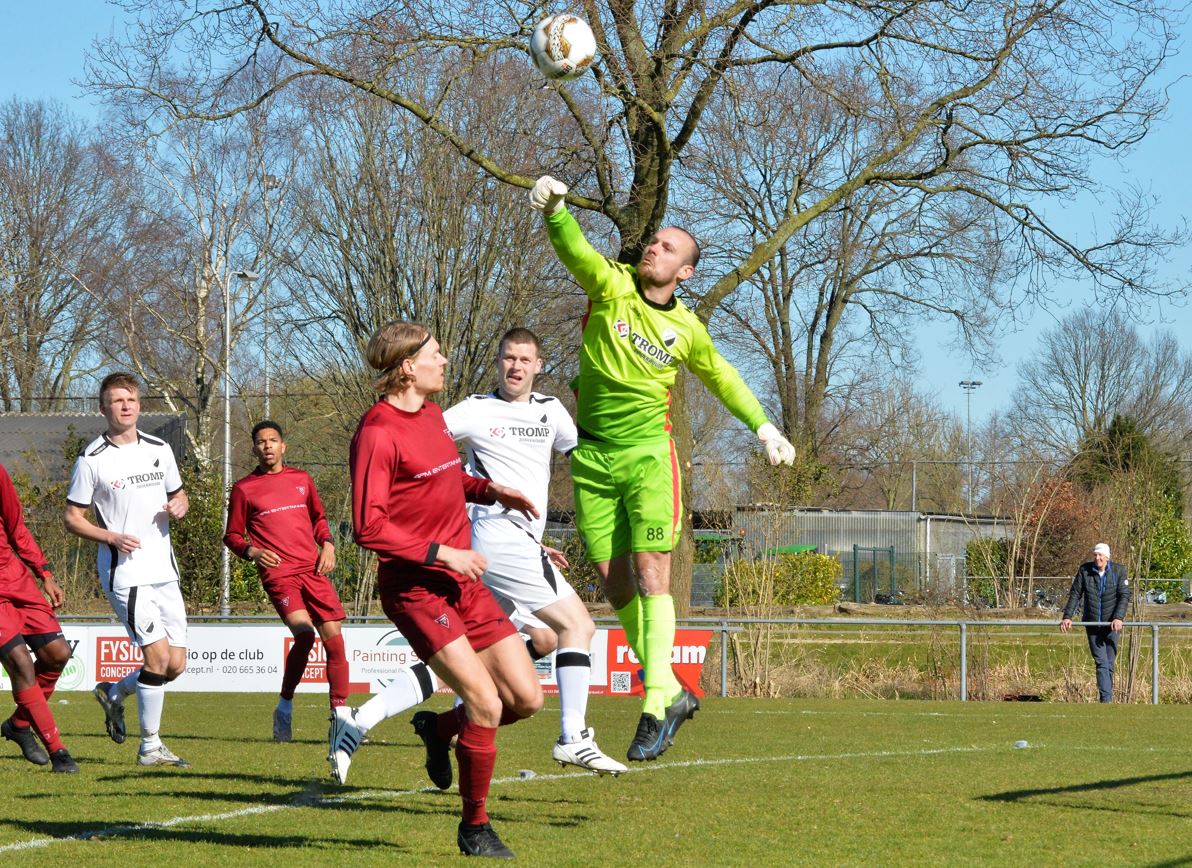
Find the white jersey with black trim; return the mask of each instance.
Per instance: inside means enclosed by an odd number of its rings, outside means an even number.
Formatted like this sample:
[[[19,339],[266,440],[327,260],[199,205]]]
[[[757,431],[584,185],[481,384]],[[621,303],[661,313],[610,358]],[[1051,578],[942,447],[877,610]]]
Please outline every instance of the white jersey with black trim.
[[[179,574],[169,538],[169,517],[164,508],[168,498],[183,487],[174,455],[169,444],[139,431],[136,443],[116,445],[103,434],[87,445],[75,463],[67,496],[68,502],[81,508],[93,508],[97,525],[117,533],[134,535],[140,542],[140,547],[130,553],[121,552],[113,545],[99,543],[97,563],[101,585],[104,591],[178,580]]]
[[[527,495],[538,508],[541,517],[532,521],[517,511],[511,511],[499,505],[468,504],[473,522],[493,518],[508,519],[522,526],[540,541],[545,528],[552,449],[567,455],[577,444],[577,429],[569,413],[557,398],[532,392],[527,401],[507,401],[495,393],[470,396],[444,412],[444,418],[453,439],[465,446],[468,472],[516,489]]]

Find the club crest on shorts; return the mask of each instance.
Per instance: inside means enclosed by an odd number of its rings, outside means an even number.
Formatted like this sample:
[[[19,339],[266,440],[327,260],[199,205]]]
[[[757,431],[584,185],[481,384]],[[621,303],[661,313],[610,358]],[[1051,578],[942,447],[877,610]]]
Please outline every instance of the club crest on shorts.
[[[446,629],[450,629],[450,622],[446,614],[442,614],[435,619],[435,622],[439,624]]]

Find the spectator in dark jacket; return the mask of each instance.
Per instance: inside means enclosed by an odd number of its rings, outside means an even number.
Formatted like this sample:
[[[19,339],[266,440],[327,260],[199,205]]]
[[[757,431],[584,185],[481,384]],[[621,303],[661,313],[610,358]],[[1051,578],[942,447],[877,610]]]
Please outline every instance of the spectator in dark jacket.
[[[1110,560],[1111,555],[1109,545],[1099,542],[1093,549],[1093,561],[1082,564],[1075,575],[1060,626],[1061,631],[1067,632],[1072,624],[1072,618],[1083,599],[1082,622],[1112,622],[1107,626],[1085,626],[1089,647],[1096,665],[1096,674],[1100,703],[1112,702],[1114,668],[1118,643],[1130,597],[1129,583],[1124,566]]]

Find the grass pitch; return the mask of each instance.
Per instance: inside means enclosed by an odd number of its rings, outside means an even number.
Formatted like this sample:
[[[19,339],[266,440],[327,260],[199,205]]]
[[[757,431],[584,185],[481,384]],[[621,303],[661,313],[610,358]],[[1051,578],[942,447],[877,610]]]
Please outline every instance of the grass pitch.
[[[523,863],[569,865],[1000,864],[1183,864],[1192,858],[1192,755],[1189,707],[892,701],[709,699],[662,759],[613,780],[558,768],[548,756],[558,726],[557,699],[549,698],[546,712],[503,731],[489,807],[496,828]],[[4,864],[355,865],[457,863],[458,793],[426,789],[422,749],[404,715],[380,725],[356,756],[346,788],[332,784],[327,775],[324,697],[302,693],[295,700],[295,743],[283,745],[270,741],[272,696],[174,693],[168,696],[163,730],[168,745],[195,765],[191,770],[137,768],[135,736],[119,747],[103,735],[101,711],[88,694],[74,693],[53,704],[67,744],[83,769],[78,776],[57,776],[23,762],[12,743],[0,742],[4,794],[0,816],[0,858]],[[632,700],[592,697],[588,718],[606,752],[621,757],[636,725],[637,704]],[[135,700],[129,699],[128,722],[136,730]],[[448,705],[441,696],[428,705],[439,711]]]

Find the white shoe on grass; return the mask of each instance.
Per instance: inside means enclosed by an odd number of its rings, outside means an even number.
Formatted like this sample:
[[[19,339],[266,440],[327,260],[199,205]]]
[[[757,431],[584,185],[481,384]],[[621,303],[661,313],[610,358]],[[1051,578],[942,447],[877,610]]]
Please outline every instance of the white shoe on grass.
[[[611,775],[616,776],[627,771],[627,767],[603,753],[596,744],[594,728],[590,727],[580,732],[581,740],[571,743],[556,742],[552,750],[552,758],[561,765],[572,765],[594,772],[599,775]]]
[[[142,766],[167,765],[182,768],[190,768],[191,764],[176,755],[163,744],[147,751],[142,749],[138,752],[137,763]]]
[[[328,757],[331,767],[332,777],[341,785],[345,784],[354,753],[365,740],[365,733],[356,721],[356,709],[348,706],[339,706],[332,711],[328,736],[329,742],[329,753]]]

